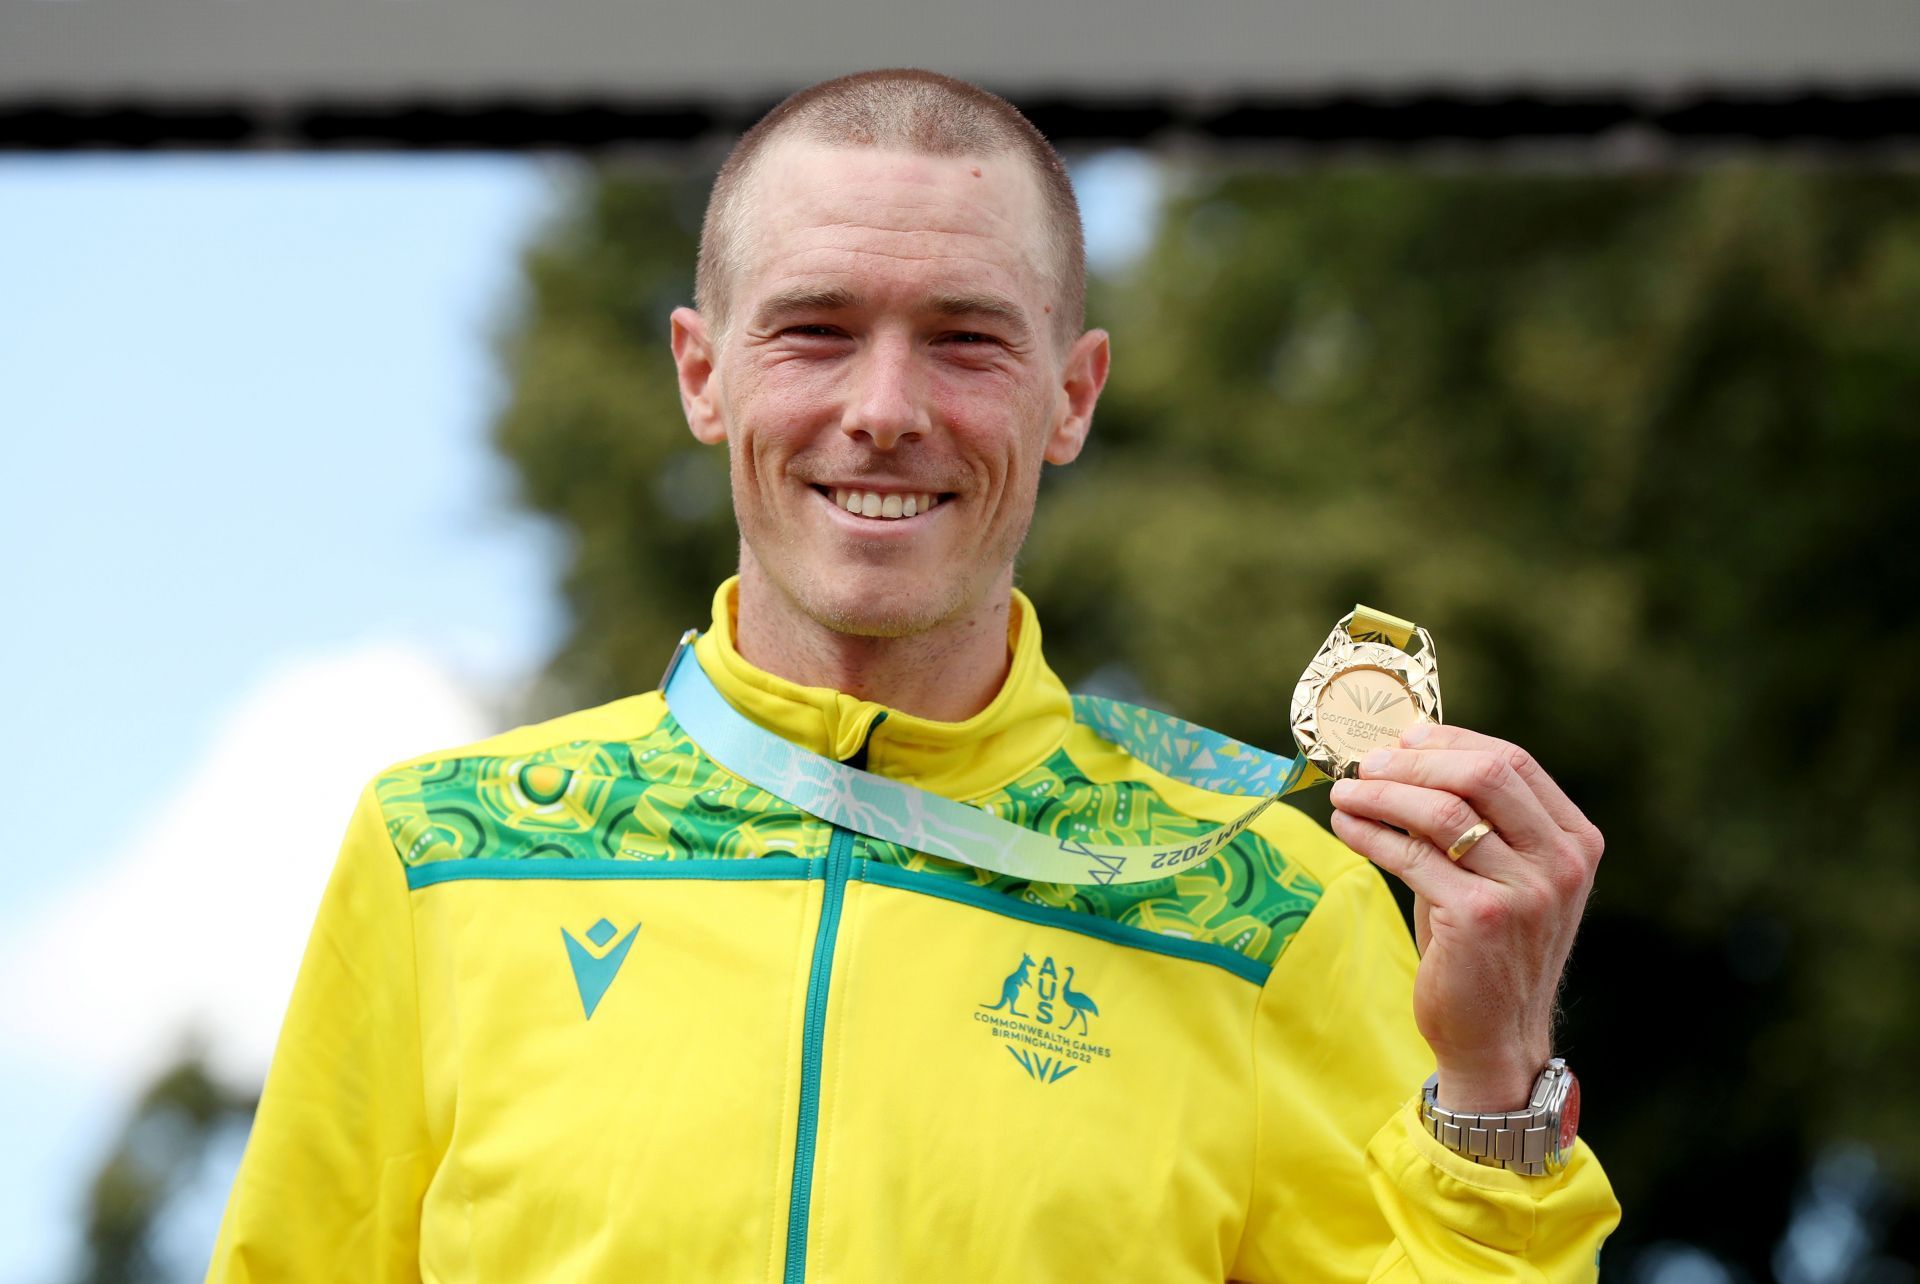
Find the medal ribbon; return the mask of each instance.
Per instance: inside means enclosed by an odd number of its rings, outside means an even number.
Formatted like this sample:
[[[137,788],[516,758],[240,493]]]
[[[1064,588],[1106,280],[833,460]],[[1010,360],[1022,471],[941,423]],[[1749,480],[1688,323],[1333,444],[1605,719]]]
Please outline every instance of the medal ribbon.
[[[1074,695],[1075,718],[1138,759],[1171,778],[1204,790],[1259,798],[1244,814],[1199,836],[1164,845],[1100,845],[1025,829],[987,811],[808,751],[754,723],[723,698],[690,649],[698,630],[688,631],[661,684],[671,714],[704,753],[734,775],[818,818],[872,838],[1024,880],[1068,885],[1138,883],[1164,878],[1207,861],[1282,796],[1325,778],[1301,756],[1286,759],[1164,713],[1103,698]]]

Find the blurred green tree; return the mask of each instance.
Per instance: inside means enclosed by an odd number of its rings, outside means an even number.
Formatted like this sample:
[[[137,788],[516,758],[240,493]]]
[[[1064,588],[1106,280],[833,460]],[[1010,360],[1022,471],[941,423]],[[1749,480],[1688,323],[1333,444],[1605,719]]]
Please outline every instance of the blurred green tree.
[[[1440,642],[1450,719],[1526,744],[1605,829],[1610,848],[1570,978],[1562,1044],[1589,1086],[1585,1126],[1629,1211],[1609,1260],[1660,1239],[1698,1242],[1763,1277],[1798,1176],[1832,1139],[1864,1139],[1904,1184],[1904,1236],[1914,1236],[1920,1114],[1904,1089],[1920,1056],[1920,882],[1907,817],[1920,791],[1920,755],[1903,735],[1915,712],[1920,583],[1902,538],[1914,515],[1920,396],[1920,175],[1728,162],[1688,172],[1593,176],[1341,169],[1282,174],[1197,166],[1174,173],[1154,243],[1137,264],[1093,286],[1091,319],[1114,333],[1115,371],[1083,461],[1051,476],[1020,574],[1042,609],[1051,659],[1069,682],[1102,681],[1259,744],[1287,745],[1286,697],[1332,619],[1358,599],[1419,619]],[[602,169],[526,256],[526,308],[499,342],[512,393],[496,429],[531,506],[573,538],[564,586],[572,623],[531,715],[651,687],[681,628],[704,621],[711,589],[736,563],[724,460],[686,435],[666,348],[666,313],[687,298],[706,176]]]
[[[525,310],[496,338],[510,397],[494,426],[495,441],[513,465],[526,506],[555,519],[571,546],[562,589],[570,614],[568,634],[531,701],[545,710],[654,684],[683,628],[705,620],[713,588],[738,562],[725,454],[700,447],[685,430],[667,343],[670,310],[692,298],[694,260],[710,174],[643,168],[634,172],[588,171],[574,197],[524,255]]]
[[[78,1284],[163,1284],[178,1278],[178,1263],[166,1260],[157,1241],[167,1211],[199,1175],[204,1157],[223,1130],[244,1125],[256,1107],[257,1095],[224,1086],[211,1074],[197,1036],[144,1088],[86,1192],[82,1224],[82,1255],[74,1278]]]

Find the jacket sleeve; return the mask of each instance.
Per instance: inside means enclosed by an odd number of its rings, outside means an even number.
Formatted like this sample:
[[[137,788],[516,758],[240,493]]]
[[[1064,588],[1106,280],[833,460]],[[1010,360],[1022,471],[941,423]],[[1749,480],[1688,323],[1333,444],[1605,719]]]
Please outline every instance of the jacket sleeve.
[[[417,1281],[419,1211],[433,1165],[426,1135],[413,933],[408,887],[370,782],[360,796],[318,910],[215,1245],[208,1281]]]
[[[1418,1094],[1434,1062],[1413,1021],[1412,986],[1418,956],[1382,876],[1368,864],[1336,877],[1278,961],[1264,986],[1255,1022],[1256,1162],[1250,1207],[1233,1278],[1263,1284],[1339,1281],[1593,1281],[1601,1243],[1620,1218],[1610,1184],[1583,1141],[1562,1173],[1536,1178],[1476,1163],[1445,1148],[1425,1131],[1418,1116]]]

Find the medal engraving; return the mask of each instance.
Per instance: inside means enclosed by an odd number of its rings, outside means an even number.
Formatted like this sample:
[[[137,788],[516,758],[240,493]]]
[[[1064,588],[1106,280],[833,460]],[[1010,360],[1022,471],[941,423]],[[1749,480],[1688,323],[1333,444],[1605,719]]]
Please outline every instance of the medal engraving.
[[[1395,745],[1402,733],[1423,718],[1405,683],[1384,669],[1364,665],[1336,673],[1323,684],[1317,703],[1317,724],[1321,740],[1341,759],[1358,760],[1374,749]]]

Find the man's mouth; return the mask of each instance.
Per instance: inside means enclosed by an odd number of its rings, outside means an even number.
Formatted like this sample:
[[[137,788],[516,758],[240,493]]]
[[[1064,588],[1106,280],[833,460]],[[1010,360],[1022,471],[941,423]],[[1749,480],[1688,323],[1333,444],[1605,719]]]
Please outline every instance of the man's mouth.
[[[953,496],[950,492],[935,492],[878,491],[817,485],[813,489],[847,512],[864,517],[894,520],[922,515]]]

